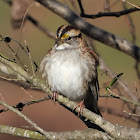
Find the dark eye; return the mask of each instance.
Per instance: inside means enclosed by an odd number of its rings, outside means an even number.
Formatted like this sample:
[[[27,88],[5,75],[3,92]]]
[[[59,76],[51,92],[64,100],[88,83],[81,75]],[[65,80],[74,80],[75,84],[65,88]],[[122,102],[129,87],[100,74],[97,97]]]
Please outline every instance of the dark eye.
[[[68,40],[71,40],[71,37],[68,37]]]

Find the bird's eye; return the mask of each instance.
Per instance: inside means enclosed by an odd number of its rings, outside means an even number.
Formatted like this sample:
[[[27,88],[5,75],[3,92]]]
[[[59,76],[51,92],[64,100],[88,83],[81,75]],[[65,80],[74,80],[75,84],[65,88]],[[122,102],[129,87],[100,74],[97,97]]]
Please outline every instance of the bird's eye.
[[[71,37],[68,37],[68,40],[71,40]]]

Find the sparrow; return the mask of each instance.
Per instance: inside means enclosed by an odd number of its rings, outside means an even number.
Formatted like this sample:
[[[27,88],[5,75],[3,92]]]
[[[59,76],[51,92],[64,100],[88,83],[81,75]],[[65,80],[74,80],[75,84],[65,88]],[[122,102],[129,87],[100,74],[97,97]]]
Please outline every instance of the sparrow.
[[[89,48],[87,43],[80,31],[76,28],[72,26],[68,25],[63,25],[58,28],[56,35],[56,39],[54,47],[49,50],[42,61],[40,65],[40,70],[42,73],[42,77],[44,77],[50,88],[53,93],[53,98],[55,98],[56,94],[61,94],[69,99],[78,103],[78,105],[74,108],[80,107],[80,113],[81,113],[84,106],[91,111],[99,115],[101,115],[98,106],[99,89],[98,76],[97,70],[98,62],[99,62],[98,57],[94,51]]]

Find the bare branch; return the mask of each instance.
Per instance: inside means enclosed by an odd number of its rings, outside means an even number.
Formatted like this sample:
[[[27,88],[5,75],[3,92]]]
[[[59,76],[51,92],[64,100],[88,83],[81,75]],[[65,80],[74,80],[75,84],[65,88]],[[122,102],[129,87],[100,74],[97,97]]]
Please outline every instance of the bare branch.
[[[132,121],[137,122],[139,121],[139,117],[135,116],[132,116],[126,113],[124,113],[121,111],[113,108],[101,106],[99,106],[99,108],[109,114],[113,115],[127,119]]]
[[[6,102],[0,101],[0,104],[6,107],[13,112],[17,114],[25,120],[30,124],[36,129],[40,132],[45,135],[46,138],[47,136],[46,130],[45,132],[42,128],[39,127],[39,126],[26,116],[17,110],[5,103]]]
[[[110,94],[108,93],[104,94],[100,94],[100,97],[107,97],[119,99],[128,103],[132,104],[136,106],[140,106],[140,103],[138,102],[136,102],[132,100],[128,99],[125,97],[118,95],[117,95],[112,92]]]
[[[132,37],[132,42],[135,43],[136,41],[136,31],[134,23],[132,17],[130,15],[126,15],[126,16],[128,19],[129,24],[130,26],[130,30]],[[127,9],[126,3],[123,3],[123,8],[126,9]]]
[[[121,79],[117,81],[116,86],[120,88],[119,89],[121,88],[125,94],[126,92],[127,96],[128,94],[129,96],[132,100],[137,101],[137,98],[134,94],[124,82],[125,81],[122,81]],[[102,58],[98,59],[100,60],[100,64],[99,69],[103,71],[106,71],[108,73],[106,74],[113,78],[114,77],[115,77],[114,73],[110,70],[104,62]]]
[[[27,15],[27,19],[35,26],[49,37],[55,39],[55,34],[51,32],[44,26],[38,21],[36,19],[29,15]]]
[[[44,139],[45,140],[46,138],[38,132],[33,131],[25,129],[13,127],[4,125],[0,125],[0,133],[5,134],[10,134],[10,135],[22,137],[27,138],[39,140],[43,140]]]
[[[120,0],[123,1],[125,3],[129,4],[130,5],[139,9],[140,9],[140,7],[126,0]]]
[[[81,0],[78,0],[78,3],[81,11],[80,16],[82,17],[96,19],[94,18],[107,17],[105,16],[109,17],[107,16],[112,17],[112,16],[115,17],[119,17],[124,15],[129,14],[136,11],[139,11],[140,9],[136,8],[136,7],[124,10],[116,12],[99,12],[98,14],[94,14],[90,15],[89,14],[85,14],[83,6]]]
[[[140,63],[140,48],[136,45],[132,43],[113,34],[99,28],[85,21],[76,14],[69,8],[61,3],[55,0],[35,0],[37,1],[43,5],[47,8],[59,15],[72,25],[77,27],[79,29],[84,33],[90,37],[103,43],[119,50],[122,51],[127,54],[133,57],[139,61]]]
[[[113,138],[112,138],[105,133],[101,132],[97,130],[92,129],[88,129],[86,130],[79,130],[79,131],[77,130],[69,132],[57,132],[59,133],[52,132],[48,132],[47,131],[48,135],[47,139],[60,140],[75,139],[75,140],[80,139],[80,140],[91,139],[100,139],[98,140],[104,139],[108,139],[113,140]],[[18,128],[9,126],[1,125],[0,126],[0,133],[9,134],[16,136],[18,136],[32,139],[41,140],[45,139],[46,140],[46,138],[44,136],[37,132],[25,129]]]
[[[39,102],[45,101],[49,99],[50,99],[47,95],[46,97],[34,100],[24,103],[21,103],[21,102],[14,106],[11,107],[15,108],[19,108],[17,109],[21,111],[23,110],[23,107],[31,105],[37,103],[41,103]],[[9,110],[9,108],[4,108],[0,110],[0,113],[5,112]]]

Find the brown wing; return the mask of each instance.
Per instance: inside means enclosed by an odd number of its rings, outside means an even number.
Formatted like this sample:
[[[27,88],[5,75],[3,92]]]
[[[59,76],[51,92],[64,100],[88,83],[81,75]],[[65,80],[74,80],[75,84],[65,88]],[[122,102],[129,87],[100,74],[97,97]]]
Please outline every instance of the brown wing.
[[[85,99],[85,104],[86,108],[95,113],[101,116],[102,116],[99,110],[98,105],[99,89],[98,77],[97,68],[96,68],[95,69],[96,77],[90,78],[92,79],[88,84],[88,88],[87,95]],[[91,58],[95,63],[96,64],[95,67],[99,64],[99,58],[94,51],[87,47],[85,47],[86,51],[90,54],[89,55]]]
[[[102,116],[99,110],[98,105],[99,90],[98,78],[97,80],[97,78],[93,80],[89,83],[89,89],[88,89],[86,97],[84,101],[85,105],[86,108],[95,113],[101,116]]]

